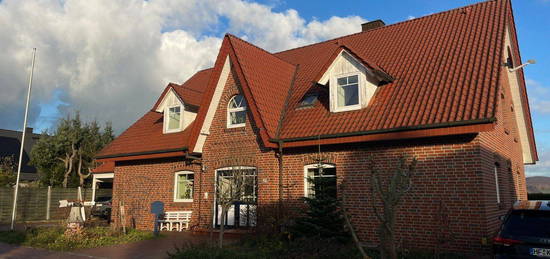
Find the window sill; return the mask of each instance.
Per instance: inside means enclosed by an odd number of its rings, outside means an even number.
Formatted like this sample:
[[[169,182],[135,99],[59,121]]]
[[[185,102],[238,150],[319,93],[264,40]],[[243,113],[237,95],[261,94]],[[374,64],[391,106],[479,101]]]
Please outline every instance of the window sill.
[[[189,203],[193,202],[193,199],[175,199],[174,202],[183,203]]]
[[[244,123],[240,123],[242,124],[237,124],[227,125],[228,130],[229,129],[234,128],[240,128],[245,127],[246,124]]]
[[[176,130],[164,131],[163,134],[168,134],[181,132],[182,130],[183,129],[178,129]]]
[[[360,105],[353,105],[355,106],[350,106],[337,108],[332,111],[334,113],[350,111],[359,110],[362,108]]]

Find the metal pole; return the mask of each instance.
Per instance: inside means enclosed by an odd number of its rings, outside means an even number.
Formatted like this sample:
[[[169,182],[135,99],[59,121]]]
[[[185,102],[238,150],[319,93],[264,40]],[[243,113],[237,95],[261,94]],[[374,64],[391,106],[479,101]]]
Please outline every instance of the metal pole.
[[[31,93],[32,88],[32,84],[33,74],[35,62],[36,48],[33,48],[32,62],[30,75],[29,78],[28,90],[26,102],[23,130],[21,141],[20,151],[19,158],[17,176],[14,194],[14,197],[12,211],[11,226],[11,230],[14,230],[15,224],[16,213],[16,209],[19,187],[20,176],[22,165],[22,161],[24,149],[24,145],[26,134],[28,111]]]
[[[51,200],[51,186],[48,186],[47,193],[47,198],[46,215],[46,220],[50,220],[50,216]]]

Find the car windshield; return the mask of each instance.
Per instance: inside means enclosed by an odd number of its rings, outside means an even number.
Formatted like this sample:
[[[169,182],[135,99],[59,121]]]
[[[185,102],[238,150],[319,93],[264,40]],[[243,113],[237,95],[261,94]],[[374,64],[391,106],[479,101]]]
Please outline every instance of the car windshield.
[[[96,197],[96,202],[107,202],[111,200],[111,197],[98,197],[97,199]]]
[[[550,238],[550,211],[522,210],[513,211],[504,225],[503,234],[507,235],[516,236],[528,236],[546,238]]]

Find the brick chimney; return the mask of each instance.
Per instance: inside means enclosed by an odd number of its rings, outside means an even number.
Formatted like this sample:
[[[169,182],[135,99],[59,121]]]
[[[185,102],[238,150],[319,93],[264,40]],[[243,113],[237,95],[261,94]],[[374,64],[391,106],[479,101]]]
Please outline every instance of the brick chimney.
[[[385,24],[382,20],[378,19],[379,20],[376,20],[368,22],[361,24],[362,29],[362,33],[363,32],[377,28],[385,26]]]

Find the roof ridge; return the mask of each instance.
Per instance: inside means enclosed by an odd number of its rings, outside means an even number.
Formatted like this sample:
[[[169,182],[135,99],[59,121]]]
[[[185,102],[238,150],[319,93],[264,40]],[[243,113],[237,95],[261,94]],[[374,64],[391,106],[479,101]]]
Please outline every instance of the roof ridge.
[[[174,87],[179,87],[185,90],[189,90],[197,93],[204,93],[204,91],[200,91],[192,88],[186,87],[183,85],[177,85]]]
[[[337,40],[361,34],[375,31],[408,23],[431,17],[449,13],[454,11],[479,5],[486,4],[490,2],[495,2],[500,0],[487,0],[484,1],[465,6],[459,7],[444,11],[427,15],[412,19],[398,22],[384,26],[372,29],[366,31],[362,31],[326,40],[310,44],[289,49],[273,53],[274,55],[281,54],[286,52],[303,48],[321,44],[328,43],[332,41],[337,41]]]
[[[275,53],[272,53],[260,47],[253,44],[238,37],[230,33],[226,33],[226,34],[229,38],[233,38],[238,40],[242,42],[266,53],[285,63],[290,65],[295,66],[295,64],[290,63],[287,61],[275,55]]]

